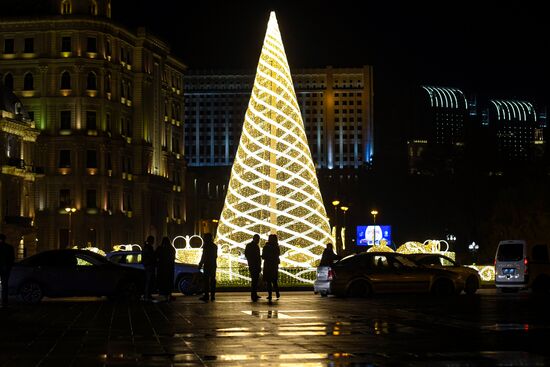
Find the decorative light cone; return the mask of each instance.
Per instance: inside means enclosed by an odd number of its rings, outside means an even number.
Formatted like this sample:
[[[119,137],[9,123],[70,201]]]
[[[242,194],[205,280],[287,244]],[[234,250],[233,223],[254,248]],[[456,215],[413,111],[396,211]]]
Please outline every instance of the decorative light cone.
[[[320,257],[326,243],[332,241],[329,223],[319,188],[317,177],[306,136],[275,14],[271,12],[252,92],[246,113],[241,138],[233,165],[224,206],[217,230],[216,242],[222,250],[222,261],[228,261],[230,267],[247,261],[241,255],[246,244],[256,232],[266,241],[269,234],[277,234],[281,251],[281,267],[296,267],[313,268]]]

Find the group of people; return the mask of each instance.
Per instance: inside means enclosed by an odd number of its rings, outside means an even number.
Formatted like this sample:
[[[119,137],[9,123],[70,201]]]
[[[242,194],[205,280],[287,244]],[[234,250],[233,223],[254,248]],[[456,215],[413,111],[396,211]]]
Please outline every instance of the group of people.
[[[175,258],[176,252],[174,247],[172,246],[168,237],[164,237],[158,247],[154,249],[155,238],[152,236],[148,236],[142,250],[142,261],[145,271],[145,283],[143,300],[156,302],[161,301],[170,302],[172,299],[172,292],[174,285],[174,276]],[[153,299],[152,295],[155,290],[157,287],[160,299]]]
[[[267,300],[271,303],[273,290],[277,299],[281,298],[278,283],[278,269],[280,261],[280,251],[276,234],[269,235],[268,240],[262,250],[260,250],[260,236],[255,234],[251,242],[246,245],[244,254],[247,260],[251,279],[251,298],[254,303],[261,297],[257,294],[260,274],[262,273],[262,258],[263,260],[263,280],[266,282],[268,294]],[[203,286],[204,294],[199,299],[206,302],[215,300],[217,259],[217,247],[211,234],[208,233],[203,236],[203,252],[199,264],[199,270],[203,269]]]

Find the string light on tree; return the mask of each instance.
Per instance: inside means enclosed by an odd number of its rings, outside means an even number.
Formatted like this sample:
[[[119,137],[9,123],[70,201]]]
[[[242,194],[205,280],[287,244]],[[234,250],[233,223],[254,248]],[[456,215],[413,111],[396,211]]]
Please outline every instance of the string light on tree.
[[[324,245],[331,240],[329,223],[319,188],[318,182],[292,80],[275,14],[271,12],[251,96],[246,113],[241,138],[233,165],[227,193],[217,231],[216,242],[225,249],[221,255],[226,262],[246,264],[244,258],[237,255],[243,251],[245,244],[257,233],[266,241],[269,234],[277,234],[281,251],[281,267],[298,267],[313,268],[320,258]]]

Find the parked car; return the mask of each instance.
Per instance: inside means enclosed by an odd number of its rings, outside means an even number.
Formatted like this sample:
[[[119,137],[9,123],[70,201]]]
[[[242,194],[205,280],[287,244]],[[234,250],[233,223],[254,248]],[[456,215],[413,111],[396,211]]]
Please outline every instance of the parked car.
[[[95,296],[107,296],[111,298],[122,297],[134,299],[142,293],[144,282],[144,271],[137,269],[131,269],[111,263],[104,256],[86,250],[64,249],[46,251],[29,257],[14,264],[9,281],[9,294],[18,295],[26,303],[38,303],[44,297]]]
[[[499,242],[495,257],[495,284],[497,288],[504,292],[516,292],[521,289],[531,289],[536,292],[550,293],[550,270],[549,247],[547,244],[533,244],[523,240],[505,240]]]
[[[442,254],[432,253],[419,253],[415,254],[410,254],[406,256],[418,264],[424,266],[448,270],[460,274],[465,280],[464,292],[467,294],[474,294],[479,289],[481,281],[479,273],[476,269],[466,266],[462,266],[452,259]]]
[[[461,292],[465,285],[465,280],[461,274],[441,269],[420,266],[401,254],[382,252],[365,252],[348,256],[330,266],[320,266],[317,270],[317,278],[314,284],[314,292],[326,296],[330,294],[341,296],[366,297],[376,293],[423,292],[429,292],[439,295],[448,295]]]
[[[182,263],[176,261],[174,269],[174,288],[185,295],[190,295],[197,294],[202,292],[202,273],[198,270],[198,265]],[[108,260],[117,264],[128,267],[143,269],[144,267],[142,263],[142,255],[141,251],[131,250],[133,251],[115,251],[105,254]]]

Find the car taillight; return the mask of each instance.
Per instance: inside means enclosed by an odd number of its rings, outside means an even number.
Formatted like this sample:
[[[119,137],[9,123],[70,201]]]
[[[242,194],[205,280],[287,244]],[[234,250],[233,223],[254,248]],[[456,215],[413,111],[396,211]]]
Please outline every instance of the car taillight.
[[[527,257],[525,257],[524,260],[524,264],[525,268],[524,273],[527,274],[528,274],[528,264],[529,262]]]
[[[329,268],[327,276],[328,281],[329,280],[333,280],[334,276],[335,275],[333,270]]]

